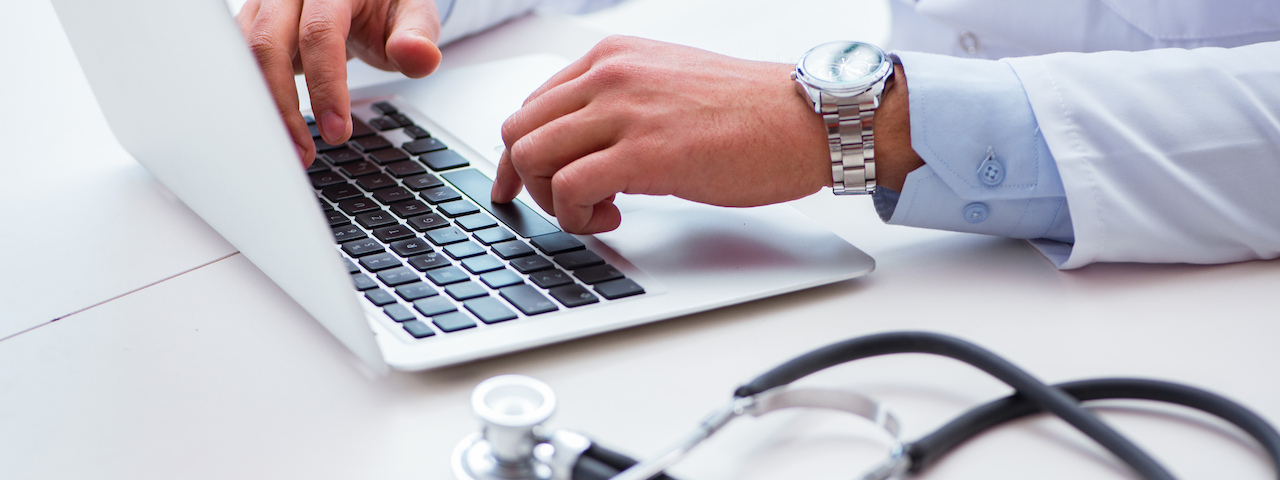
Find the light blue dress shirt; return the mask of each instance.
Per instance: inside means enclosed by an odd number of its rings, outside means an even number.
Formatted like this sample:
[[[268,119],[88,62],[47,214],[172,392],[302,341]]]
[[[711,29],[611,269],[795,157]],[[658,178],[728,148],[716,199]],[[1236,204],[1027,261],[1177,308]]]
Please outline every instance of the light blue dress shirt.
[[[1075,241],[1063,185],[1053,158],[1039,128],[1021,82],[1010,66],[1000,61],[958,58],[900,51],[895,55],[902,65],[909,87],[912,146],[926,164],[909,174],[901,193],[881,187],[873,197],[878,213],[887,223],[1028,239],[1046,239],[1066,243]]]

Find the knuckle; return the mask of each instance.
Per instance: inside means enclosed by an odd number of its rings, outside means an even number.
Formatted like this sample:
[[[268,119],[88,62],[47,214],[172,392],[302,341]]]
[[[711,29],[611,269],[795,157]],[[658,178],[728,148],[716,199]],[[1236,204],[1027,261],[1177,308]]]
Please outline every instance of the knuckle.
[[[331,13],[321,10],[310,14],[301,24],[299,30],[299,43],[304,48],[312,48],[321,47],[333,41],[339,34],[338,22]]]
[[[274,33],[267,30],[257,30],[251,32],[247,40],[251,51],[254,55],[260,64],[265,65],[278,58],[282,55],[284,47]]]
[[[504,144],[510,149],[514,147],[514,145],[519,138],[518,127],[515,114],[504,122],[501,127],[501,134]]]
[[[631,49],[637,42],[637,38],[621,35],[611,35],[598,42],[592,50],[593,55],[598,58],[603,58],[623,53]]]

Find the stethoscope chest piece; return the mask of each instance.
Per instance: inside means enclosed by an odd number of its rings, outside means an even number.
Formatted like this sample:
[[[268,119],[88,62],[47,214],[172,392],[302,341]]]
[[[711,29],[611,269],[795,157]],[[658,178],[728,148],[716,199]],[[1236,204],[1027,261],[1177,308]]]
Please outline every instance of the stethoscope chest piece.
[[[540,427],[555,411],[556,399],[552,390],[544,383],[530,377],[519,375],[501,375],[484,380],[474,390],[471,398],[472,410],[483,423],[482,431],[466,437],[454,450],[452,464],[456,478],[463,480],[553,480],[553,475],[554,449],[541,434]]]

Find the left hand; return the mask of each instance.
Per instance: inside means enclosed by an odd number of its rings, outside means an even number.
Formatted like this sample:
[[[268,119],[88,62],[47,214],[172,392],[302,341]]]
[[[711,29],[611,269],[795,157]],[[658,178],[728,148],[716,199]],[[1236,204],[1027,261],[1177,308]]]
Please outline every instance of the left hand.
[[[501,158],[492,195],[496,202],[511,202],[525,184],[540,207],[557,217],[563,230],[575,233],[594,233],[616,229],[622,218],[613,200],[616,193],[676,196],[697,202],[736,207],[756,206],[802,198],[832,183],[824,123],[798,93],[789,75],[795,65],[740,60],[688,47],[628,37],[609,37],[582,58],[554,76],[527,99],[523,108],[505,122],[502,133],[506,149]]]

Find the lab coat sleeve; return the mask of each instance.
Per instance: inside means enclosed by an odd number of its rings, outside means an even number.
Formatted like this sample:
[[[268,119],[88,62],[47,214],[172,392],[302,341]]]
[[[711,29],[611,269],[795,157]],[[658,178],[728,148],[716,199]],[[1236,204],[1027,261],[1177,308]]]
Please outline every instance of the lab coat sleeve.
[[[891,214],[887,223],[1029,239],[1046,239],[1068,245],[1072,240],[1071,218],[1054,160],[1042,135],[1018,77],[1009,65],[998,61],[967,59],[902,51],[896,55],[902,64],[909,93],[912,146],[926,164],[909,174],[900,195],[884,194],[876,194],[876,206],[882,217]]]
[[[624,0],[437,0],[437,6],[443,18],[442,29],[439,45],[444,45],[464,37],[484,30],[511,19],[535,10],[565,13],[586,13],[617,4]]]
[[[1060,173],[1073,225],[1075,241],[1060,268],[1076,268],[1095,262],[1153,262],[1220,263],[1280,257],[1280,123],[1280,41],[1233,48],[1168,49],[1131,52],[1063,53],[1004,60],[1017,74]]]

